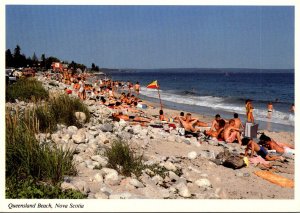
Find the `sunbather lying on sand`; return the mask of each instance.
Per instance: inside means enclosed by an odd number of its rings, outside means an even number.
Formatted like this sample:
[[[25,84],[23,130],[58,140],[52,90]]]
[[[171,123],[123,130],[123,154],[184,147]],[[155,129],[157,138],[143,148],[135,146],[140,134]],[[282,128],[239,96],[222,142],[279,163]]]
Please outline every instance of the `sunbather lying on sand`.
[[[125,115],[121,112],[117,113],[113,113],[112,115],[114,119],[114,120],[119,121],[121,120],[119,119],[125,120],[123,121],[128,121],[143,122],[150,123],[151,121],[151,119],[143,117],[135,116],[133,116]]]
[[[294,146],[284,143],[280,143],[275,141],[269,137],[264,134],[263,133],[260,137],[260,143],[265,147],[268,149],[272,150],[276,150],[276,152],[281,153],[291,154],[295,154]]]
[[[284,160],[285,159],[281,156],[270,156],[267,151],[263,146],[258,145],[255,141],[248,138],[243,138],[242,140],[242,144],[247,146],[245,151],[245,155],[247,158],[248,154],[248,151],[251,150],[251,154],[250,157],[251,159],[254,155],[254,151],[255,152],[263,158],[268,161],[280,160]]]

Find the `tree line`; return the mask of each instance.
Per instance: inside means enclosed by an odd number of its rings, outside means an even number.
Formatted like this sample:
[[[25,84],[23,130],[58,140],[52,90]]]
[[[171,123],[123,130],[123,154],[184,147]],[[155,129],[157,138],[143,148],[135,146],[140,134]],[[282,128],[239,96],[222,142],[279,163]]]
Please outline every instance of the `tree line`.
[[[66,61],[62,61],[58,58],[53,56],[46,57],[45,53],[41,55],[40,59],[36,56],[35,52],[33,53],[32,57],[28,56],[28,57],[24,54],[21,53],[21,49],[19,45],[16,45],[13,54],[10,49],[7,49],[5,53],[6,57],[6,68],[15,68],[28,67],[32,67],[36,68],[40,70],[46,70],[50,69],[53,62],[61,62],[64,64],[68,64],[68,68],[72,68],[75,70],[79,68],[82,70],[84,70],[87,68],[86,65],[74,62],[73,60],[70,64]],[[92,63],[91,70],[94,71],[100,71],[99,67]]]

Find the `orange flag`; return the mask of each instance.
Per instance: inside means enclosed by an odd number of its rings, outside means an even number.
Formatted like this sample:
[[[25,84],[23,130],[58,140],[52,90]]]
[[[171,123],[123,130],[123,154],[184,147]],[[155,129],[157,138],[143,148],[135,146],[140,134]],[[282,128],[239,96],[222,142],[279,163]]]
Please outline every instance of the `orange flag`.
[[[160,88],[159,87],[158,82],[157,84],[157,80],[154,81],[147,86],[147,88],[156,89]]]

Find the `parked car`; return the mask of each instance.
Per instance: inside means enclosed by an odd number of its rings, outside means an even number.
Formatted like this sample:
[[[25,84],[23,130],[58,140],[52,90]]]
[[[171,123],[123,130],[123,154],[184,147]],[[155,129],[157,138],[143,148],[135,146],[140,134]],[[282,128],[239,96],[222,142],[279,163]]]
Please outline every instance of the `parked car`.
[[[18,77],[13,75],[13,73],[16,71],[13,69],[6,69],[6,84],[10,84],[13,83],[17,81]]]

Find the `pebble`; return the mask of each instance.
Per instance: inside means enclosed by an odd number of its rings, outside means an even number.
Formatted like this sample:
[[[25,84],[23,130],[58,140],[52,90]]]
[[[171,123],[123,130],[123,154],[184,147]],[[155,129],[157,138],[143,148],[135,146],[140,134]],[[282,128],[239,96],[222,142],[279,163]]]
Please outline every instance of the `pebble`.
[[[190,160],[196,159],[197,157],[197,152],[193,151],[191,152],[189,152],[188,155],[187,155]]]
[[[207,188],[212,186],[210,181],[208,179],[204,178],[200,179],[199,179],[195,181],[195,184],[199,186],[200,187],[202,187]]]
[[[191,194],[188,188],[185,183],[181,182],[175,185],[176,189],[178,189],[178,192],[180,196],[187,198],[191,197]]]

